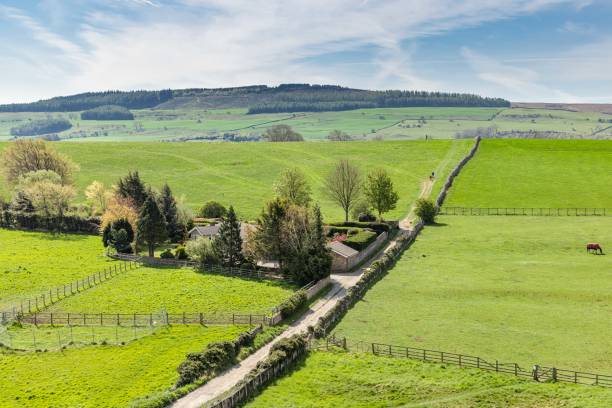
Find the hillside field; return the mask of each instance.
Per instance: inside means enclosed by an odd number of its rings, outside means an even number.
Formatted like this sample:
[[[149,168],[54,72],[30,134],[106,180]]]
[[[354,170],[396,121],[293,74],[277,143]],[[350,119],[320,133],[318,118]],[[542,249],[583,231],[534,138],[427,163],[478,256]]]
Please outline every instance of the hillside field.
[[[75,175],[80,200],[84,201],[83,190],[94,180],[102,181],[108,186],[115,183],[130,170],[139,170],[142,180],[159,189],[167,181],[177,196],[185,195],[187,204],[194,209],[198,209],[208,200],[217,200],[227,206],[233,205],[240,216],[252,220],[258,216],[265,202],[274,196],[273,184],[284,169],[294,167],[302,169],[311,185],[314,199],[321,203],[323,214],[327,221],[343,220],[343,211],[326,197],[322,189],[325,176],[340,159],[348,158],[365,172],[378,168],[385,168],[392,178],[400,197],[396,210],[385,215],[389,219],[397,219],[407,213],[411,202],[418,196],[422,181],[435,169],[441,180],[469,149],[473,141],[455,141],[296,143],[183,143],[179,144],[145,143],[65,143],[55,144],[58,150],[68,155],[80,165],[81,170]],[[7,186],[3,185],[3,195],[8,196]]]
[[[238,326],[218,327],[204,327],[195,325],[172,327],[122,346],[101,345],[67,349],[60,352],[13,352],[0,350],[0,370],[3,374],[0,378],[0,406],[8,408],[16,407],[111,407],[128,406],[131,400],[165,390],[174,385],[178,377],[176,369],[188,352],[202,351],[208,343],[234,339],[247,328]]]
[[[239,313],[246,314],[267,314],[293,293],[293,288],[286,284],[269,281],[261,281],[201,273],[189,268],[180,269],[174,268],[139,268],[116,277],[105,283],[63,300],[50,307],[47,311],[52,312],[98,313],[157,313],[163,310],[169,313],[195,312],[225,314]]]
[[[15,231],[0,229],[0,311],[21,298],[38,295],[44,291],[80,279],[116,264],[116,262],[104,255],[104,250],[100,238],[96,236],[69,234],[57,234],[21,231]]]
[[[59,138],[75,141],[165,141],[183,138],[212,137],[221,137],[225,134],[250,137],[260,137],[268,127],[279,124],[286,124],[303,135],[306,140],[324,140],[333,129],[345,131],[356,140],[368,140],[376,138],[399,140],[423,139],[427,136],[436,139],[453,138],[458,133],[479,128],[494,128],[500,131],[542,131],[559,132],[573,137],[612,138],[612,126],[608,115],[596,112],[572,112],[563,110],[514,108],[510,109],[495,108],[429,107],[360,109],[336,112],[307,112],[262,114],[248,115],[246,109],[235,108],[225,109],[212,109],[163,106],[155,109],[133,110],[135,119],[131,121],[109,121],[81,120],[79,112],[65,113],[0,113],[0,140],[10,140],[10,129],[32,120],[42,119],[50,116],[70,120],[72,128],[58,134]]]
[[[336,336],[345,336],[352,341],[360,340],[468,354],[502,362],[515,362],[527,367],[535,364],[607,374],[612,373],[612,343],[608,330],[612,323],[612,258],[608,255],[598,256],[586,253],[586,242],[600,242],[609,252],[612,247],[612,219],[599,217],[469,217],[449,216],[439,218],[440,226],[426,227],[412,247],[404,253],[394,268],[366,294],[344,318],[336,329]]]
[[[483,140],[479,150],[474,158],[462,171],[448,197],[446,206],[483,207],[519,207],[570,208],[579,207],[612,208],[612,141],[578,140]]]
[[[352,408],[397,407],[446,407],[451,408],[486,407],[513,407],[517,408],[538,407],[603,407],[612,405],[612,390],[604,388],[563,384],[540,384],[508,375],[422,362],[398,358],[379,357],[368,354],[352,354],[344,352],[330,352],[320,351],[311,353],[295,371],[275,382],[253,401],[247,404],[247,408],[291,408],[296,407],[305,408],[348,407]]]

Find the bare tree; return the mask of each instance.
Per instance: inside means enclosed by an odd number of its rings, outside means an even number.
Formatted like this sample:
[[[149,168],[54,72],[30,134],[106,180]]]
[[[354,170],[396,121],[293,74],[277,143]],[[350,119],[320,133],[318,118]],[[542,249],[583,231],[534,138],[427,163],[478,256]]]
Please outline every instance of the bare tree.
[[[329,197],[342,207],[345,213],[345,221],[349,221],[349,213],[359,198],[361,193],[361,171],[347,160],[340,160],[332,171],[327,177],[325,183],[325,190]]]

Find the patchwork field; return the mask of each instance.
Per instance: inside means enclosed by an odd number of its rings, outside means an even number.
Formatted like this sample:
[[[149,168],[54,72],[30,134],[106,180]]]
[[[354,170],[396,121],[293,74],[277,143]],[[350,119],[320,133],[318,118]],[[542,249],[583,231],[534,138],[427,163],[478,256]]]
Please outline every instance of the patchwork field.
[[[612,343],[608,330],[612,323],[612,257],[587,254],[585,248],[586,242],[601,242],[605,250],[612,247],[612,219],[597,217],[457,217],[440,217],[438,227],[427,227],[384,279],[377,283],[347,315],[336,329],[336,334],[350,339],[418,347],[473,355],[504,362],[516,362],[529,368],[534,363],[563,368],[598,372],[605,374],[612,372]]]
[[[0,229],[0,310],[23,297],[38,295],[43,291],[73,281],[104,269],[113,264],[112,260],[104,256],[103,247],[99,237],[93,236],[70,234],[55,234],[34,232],[14,231]]]
[[[350,354],[342,352],[313,352],[294,372],[271,385],[258,397],[246,406],[250,408],[263,407],[287,408],[292,407],[369,407],[448,407],[459,408],[466,407],[603,407],[612,405],[612,391],[604,388],[557,384],[539,384],[510,376],[469,369],[383,357],[377,357],[370,354]]]
[[[48,312],[111,313],[154,313],[164,311],[171,313],[187,312],[265,314],[292,294],[293,288],[286,284],[269,281],[259,281],[199,273],[192,269],[156,268],[140,268],[116,277],[108,282],[61,301],[49,308]]]
[[[182,138],[217,137],[227,134],[259,138],[268,127],[278,124],[286,124],[302,134],[306,140],[324,140],[333,129],[342,130],[358,140],[378,138],[405,140],[422,139],[426,136],[436,138],[453,138],[458,133],[480,128],[492,128],[504,132],[521,132],[536,131],[559,132],[567,136],[575,137],[610,138],[612,134],[608,115],[595,112],[574,112],[559,110],[536,109],[462,108],[385,108],[330,112],[283,113],[247,115],[247,109],[196,109],[184,108],[170,109],[166,107],[158,109],[134,110],[135,121],[82,121],[79,113],[0,113],[0,140],[10,140],[10,129],[33,119],[42,119],[49,116],[66,118],[73,124],[72,128],[58,134],[63,139],[78,141],[147,141],[174,140]]]
[[[446,206],[485,207],[547,207],[554,208],[581,207],[612,208],[612,141],[530,140],[483,140],[480,148],[475,157],[460,174],[448,198]]]
[[[123,346],[89,346],[75,349],[69,348],[61,352],[19,353],[0,351],[0,370],[3,374],[0,378],[0,407],[112,407],[127,406],[134,399],[165,390],[174,385],[178,377],[176,369],[187,353],[203,350],[208,343],[236,338],[246,328],[237,326],[227,327],[176,326],[127,344]]]
[[[400,196],[397,209],[385,215],[390,219],[398,218],[407,213],[410,204],[418,195],[421,183],[434,169],[441,178],[466,154],[473,141],[420,141],[414,142],[300,143],[186,143],[182,144],[138,143],[123,144],[107,143],[86,144],[82,143],[64,143],[53,145],[72,158],[82,167],[76,178],[80,199],[84,201],[83,190],[94,180],[102,181],[108,186],[116,182],[130,170],[138,170],[145,181],[158,188],[168,182],[177,196],[185,195],[187,204],[197,210],[207,201],[213,199],[227,205],[233,205],[240,216],[251,220],[258,216],[264,204],[273,194],[273,185],[282,170],[292,167],[297,167],[303,170],[311,184],[314,198],[321,203],[323,213],[328,221],[343,219],[343,212],[339,207],[326,198],[322,189],[324,178],[338,160],[348,157],[365,172],[382,167],[388,171]],[[9,193],[3,185],[5,197]]]

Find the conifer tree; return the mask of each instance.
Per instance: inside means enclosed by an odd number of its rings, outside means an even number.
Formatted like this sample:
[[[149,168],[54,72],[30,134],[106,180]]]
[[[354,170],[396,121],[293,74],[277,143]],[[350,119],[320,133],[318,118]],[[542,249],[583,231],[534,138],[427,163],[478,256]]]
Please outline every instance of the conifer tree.
[[[122,197],[131,200],[138,211],[143,205],[147,198],[147,190],[144,184],[140,179],[138,171],[132,172],[130,171],[127,176],[119,180],[117,186],[117,193]]]
[[[168,184],[166,184],[162,187],[160,202],[160,208],[166,220],[166,229],[168,238],[172,243],[176,243],[182,241],[185,235],[185,227],[181,225],[178,219],[177,203]]]
[[[137,233],[138,241],[146,244],[148,249],[148,256],[153,258],[156,245],[163,242],[167,236],[166,227],[166,222],[164,216],[159,207],[153,193],[149,191],[140,211],[137,226]]]
[[[326,240],[324,231],[322,215],[318,203],[313,210],[313,218],[309,246],[309,255],[307,259],[308,280],[315,281],[323,278],[329,276],[331,270],[332,258],[329,250],[326,245]]]
[[[220,226],[218,235],[215,239],[213,245],[218,256],[222,264],[226,266],[233,267],[239,266],[243,263],[242,246],[242,239],[240,235],[241,225],[232,206],[230,206],[227,214]]]

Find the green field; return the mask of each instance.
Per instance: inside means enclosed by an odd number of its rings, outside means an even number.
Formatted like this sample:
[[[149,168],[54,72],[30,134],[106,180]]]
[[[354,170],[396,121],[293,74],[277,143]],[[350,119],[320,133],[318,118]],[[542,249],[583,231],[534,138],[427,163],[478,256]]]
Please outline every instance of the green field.
[[[413,142],[297,143],[189,143],[173,144],[151,143],[62,143],[53,145],[74,159],[82,168],[75,178],[82,201],[84,188],[94,180],[102,181],[108,186],[116,182],[130,170],[138,170],[145,181],[158,188],[168,181],[176,195],[185,195],[187,204],[195,209],[200,207],[208,200],[215,199],[226,205],[233,205],[240,216],[251,220],[259,215],[264,203],[273,196],[273,185],[282,170],[289,167],[298,167],[303,170],[312,186],[314,199],[321,202],[323,214],[328,221],[343,219],[341,209],[324,196],[322,189],[324,178],[339,159],[348,158],[365,171],[377,168],[386,168],[390,174],[400,197],[396,210],[386,215],[390,219],[396,219],[408,212],[409,206],[419,193],[421,182],[435,169],[441,178],[463,157],[473,141],[419,141]],[[8,194],[5,185],[4,196]]]
[[[104,255],[103,248],[99,237],[93,236],[70,234],[56,234],[33,232],[0,230],[0,310],[25,297],[38,295],[42,292],[60,285],[65,284],[102,270],[110,266],[114,261]]]
[[[612,141],[526,140],[484,140],[476,156],[462,171],[448,197],[447,206],[483,207],[533,207],[566,208],[582,207],[612,208]]]
[[[342,352],[313,352],[297,370],[268,387],[262,394],[246,406],[250,408],[265,407],[285,408],[364,407],[451,407],[456,408],[479,407],[543,407],[603,407],[612,405],[612,390],[604,388],[558,384],[540,384],[507,375],[501,375],[473,369],[465,369],[397,358],[377,357],[370,354],[350,354]]]
[[[79,113],[0,113],[0,140],[9,140],[10,129],[32,119],[42,119],[48,116],[61,117],[72,121],[72,128],[59,134],[61,138],[77,141],[154,141],[207,136],[221,136],[226,133],[244,136],[260,136],[269,127],[276,124],[288,124],[308,140],[324,140],[331,130],[338,129],[348,133],[355,139],[362,140],[377,138],[405,140],[423,139],[427,136],[435,138],[452,138],[459,132],[480,128],[494,128],[500,131],[542,131],[561,132],[565,135],[576,137],[611,138],[612,134],[608,115],[592,112],[573,112],[558,110],[535,109],[463,108],[384,108],[331,112],[284,113],[248,115],[246,109],[170,109],[166,108],[134,110],[135,121],[81,121]]]
[[[608,333],[612,323],[612,259],[609,255],[597,256],[585,253],[586,242],[601,242],[605,250],[612,248],[612,219],[597,217],[440,217],[440,226],[426,228],[389,274],[368,291],[363,299],[349,312],[336,329],[336,334],[350,339],[401,345],[467,354],[504,362],[515,362],[527,367],[536,364],[608,374],[612,373],[612,341]]]
[[[188,352],[200,351],[210,342],[235,339],[246,328],[237,326],[225,327],[178,326],[121,346],[89,346],[75,349],[69,348],[61,352],[25,353],[15,353],[0,350],[0,370],[3,374],[0,378],[0,407],[113,407],[126,406],[134,399],[165,390],[174,385],[178,377],[176,369]]]
[[[261,281],[199,273],[192,269],[156,268],[140,268],[116,277],[105,283],[58,302],[46,311],[53,312],[98,313],[155,313],[163,311],[170,313],[194,312],[228,314],[234,313],[253,314],[266,314],[293,293],[292,287],[286,284],[269,281]]]

